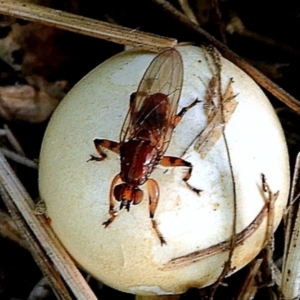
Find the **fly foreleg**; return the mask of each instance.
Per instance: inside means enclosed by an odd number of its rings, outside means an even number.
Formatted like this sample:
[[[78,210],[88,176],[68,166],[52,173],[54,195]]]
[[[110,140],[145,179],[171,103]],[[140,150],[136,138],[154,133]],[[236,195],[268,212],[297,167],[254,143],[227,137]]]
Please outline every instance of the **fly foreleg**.
[[[149,209],[150,217],[152,224],[152,226],[161,243],[161,245],[166,244],[166,242],[164,238],[159,230],[156,222],[154,219],[154,215],[158,204],[159,196],[159,188],[157,183],[154,179],[150,178],[151,179],[148,179],[147,183],[149,198]]]
[[[177,125],[183,117],[186,112],[197,104],[201,102],[201,101],[197,99],[188,106],[182,108],[180,112],[176,115],[174,117],[173,122],[173,126],[176,127]]]
[[[193,165],[189,162],[180,158],[176,157],[168,156],[163,156],[162,160],[161,160],[160,164],[165,167],[186,167],[188,168],[188,172],[186,174],[183,178],[183,180],[190,189],[198,194],[200,194],[201,191],[203,191],[192,186],[187,182],[190,178],[192,173],[193,167]]]
[[[104,154],[103,148],[105,148],[119,154],[120,148],[120,143],[113,141],[102,139],[95,139],[94,142],[95,147],[100,156],[101,157],[93,156],[95,155],[90,155],[90,159],[87,161],[100,161],[104,160],[107,156],[105,152]]]
[[[105,228],[112,223],[117,216],[118,214],[116,210],[115,209],[116,201],[113,194],[114,194],[114,188],[118,183],[122,181],[121,178],[120,174],[117,174],[112,181],[110,188],[109,203],[109,214],[111,217],[106,221],[101,224],[105,226]]]

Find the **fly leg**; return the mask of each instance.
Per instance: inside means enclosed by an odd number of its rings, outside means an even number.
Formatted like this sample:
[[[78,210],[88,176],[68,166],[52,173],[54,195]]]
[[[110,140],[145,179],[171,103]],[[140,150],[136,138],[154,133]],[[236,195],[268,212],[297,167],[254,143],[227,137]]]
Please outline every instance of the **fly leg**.
[[[177,125],[183,117],[186,112],[197,104],[201,102],[201,101],[197,99],[189,105],[185,107],[184,106],[178,114],[174,116],[173,122],[173,126],[176,127]]]
[[[122,181],[121,178],[120,174],[117,174],[112,181],[110,189],[109,202],[109,214],[111,217],[106,221],[101,224],[105,226],[105,228],[112,223],[117,216],[118,214],[115,208],[116,201],[113,194],[114,187],[118,184],[117,183]]]
[[[193,165],[189,162],[180,158],[176,157],[168,156],[163,156],[163,157],[160,163],[162,166],[169,167],[188,167],[188,171],[184,177],[183,176],[183,180],[190,189],[199,195],[202,190],[196,188],[192,186],[187,182],[190,178],[192,173],[193,167]]]
[[[152,224],[152,226],[162,245],[166,244],[166,242],[164,238],[159,230],[156,222],[154,219],[155,210],[156,210],[158,204],[159,196],[159,188],[157,183],[154,179],[150,178],[151,179],[148,179],[147,183],[149,198],[149,209],[150,217]]]
[[[90,155],[90,159],[87,161],[100,161],[104,160],[107,156],[102,149],[105,148],[119,154],[119,152],[121,144],[117,142],[103,139],[95,139],[94,142],[95,147],[100,156],[101,157],[93,156],[95,155]]]

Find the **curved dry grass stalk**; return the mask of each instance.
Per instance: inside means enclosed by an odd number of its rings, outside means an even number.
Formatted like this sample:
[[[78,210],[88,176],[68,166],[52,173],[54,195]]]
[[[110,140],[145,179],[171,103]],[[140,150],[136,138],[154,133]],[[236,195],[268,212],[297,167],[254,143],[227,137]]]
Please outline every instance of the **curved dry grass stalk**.
[[[174,39],[164,37],[127,28],[113,24],[111,24],[88,18],[65,12],[38,5],[23,2],[15,0],[2,0],[0,3],[0,13],[13,16],[27,20],[36,22],[62,29],[82,34],[133,47],[141,47],[147,50],[158,52],[162,49],[168,47],[174,47],[178,42]]]

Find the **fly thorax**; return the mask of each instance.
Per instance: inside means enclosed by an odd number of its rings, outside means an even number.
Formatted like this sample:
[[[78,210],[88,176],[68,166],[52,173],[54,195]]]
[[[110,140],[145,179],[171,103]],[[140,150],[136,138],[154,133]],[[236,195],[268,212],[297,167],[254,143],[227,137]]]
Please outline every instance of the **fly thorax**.
[[[136,139],[132,139],[122,144],[121,149],[120,148],[121,166],[121,179],[126,183],[137,185],[142,185],[148,178],[153,170],[155,166],[158,162],[158,158],[159,154],[156,148],[151,143],[149,140]]]

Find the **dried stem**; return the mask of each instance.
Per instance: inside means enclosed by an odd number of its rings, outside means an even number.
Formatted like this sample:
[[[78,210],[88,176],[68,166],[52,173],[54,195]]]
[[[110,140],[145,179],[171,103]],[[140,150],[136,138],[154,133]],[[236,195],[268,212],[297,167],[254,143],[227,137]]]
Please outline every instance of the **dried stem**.
[[[267,77],[231,50],[225,45],[219,41],[215,38],[192,22],[182,13],[165,0],[151,0],[159,5],[168,13],[179,20],[185,26],[197,33],[203,38],[217,48],[221,52],[223,56],[231,61],[242,69],[258,83],[280,100],[300,115],[300,102],[295,98],[288,93],[273,82]]]
[[[34,161],[29,159],[26,157],[22,155],[20,155],[12,151],[2,147],[0,147],[0,150],[5,157],[17,163],[25,166],[31,168],[36,169],[38,168],[38,164]]]
[[[5,134],[8,140],[12,146],[19,155],[25,156],[25,154],[21,146],[16,138],[10,129],[5,123],[4,126]]]
[[[231,238],[225,241],[215,245],[210,246],[210,247],[193,252],[183,256],[174,258],[168,262],[163,266],[162,270],[168,270],[180,268],[197,262],[207,257],[210,257],[223,252],[230,250],[231,244]],[[250,236],[256,232],[263,222],[268,215],[268,204],[265,204],[264,206],[254,220],[242,231],[236,234],[236,244],[235,242],[236,247],[243,244]]]
[[[300,295],[300,287],[299,283],[300,273],[300,240],[299,236],[300,226],[300,211],[299,200],[295,204],[295,199],[298,198],[300,190],[300,152],[297,157],[290,200],[290,204],[294,204],[296,208],[292,207],[289,207],[289,214],[287,230],[285,240],[284,258],[282,272],[281,290],[285,297],[285,299],[299,299]]]
[[[60,295],[59,299],[71,299],[68,292],[57,271],[57,269],[67,283],[77,299],[95,300],[96,298],[85,281],[72,260],[62,246],[45,220],[45,216],[37,216],[33,213],[34,203],[22,185],[0,151],[0,189],[1,195],[6,205],[24,238],[27,242],[28,247],[40,268],[48,278],[57,295]]]
[[[215,74],[218,83],[217,87],[217,91],[219,96],[220,118],[221,127],[222,131],[222,135],[225,147],[225,150],[229,167],[229,171],[232,182],[232,186],[233,214],[231,230],[231,236],[229,240],[229,248],[228,257],[225,263],[222,271],[218,278],[217,282],[212,286],[210,295],[210,299],[213,300],[216,291],[219,285],[223,283],[224,278],[232,271],[231,268],[232,258],[234,251],[236,247],[238,237],[236,232],[237,214],[237,199],[235,178],[233,168],[232,160],[229,148],[229,143],[227,138],[226,129],[226,121],[224,109],[224,101],[222,93],[221,78],[222,66],[219,53],[216,51],[207,51],[213,56],[213,60],[217,68],[217,73]],[[231,86],[231,80],[228,85]],[[227,86],[227,90],[229,89]]]
[[[173,47],[177,44],[176,40],[145,33],[115,25],[109,24],[92,19],[83,17],[33,4],[25,3],[14,0],[2,0],[0,3],[0,11],[1,13],[32,21],[37,21],[44,24],[71,31],[87,35],[130,46],[139,47],[156,52],[165,47]],[[230,60],[246,72],[258,83],[300,115],[300,102],[281,88],[239,56],[232,51],[225,45],[206,32],[182,13],[175,8],[169,3],[164,0],[152,0],[157,4],[161,5],[167,12],[178,19],[186,26],[190,29],[196,32],[202,37],[219,49],[223,56]]]
[[[275,202],[279,194],[279,191],[273,193],[268,183],[264,174],[262,174],[263,190],[266,193],[267,197],[266,202],[267,200],[268,210],[267,226],[266,235],[266,244],[265,248],[266,252],[266,258],[268,267],[267,272],[268,280],[271,280],[274,285],[274,276],[273,263],[274,241],[274,235],[273,237],[274,230],[274,226]]]
[[[26,242],[28,250],[31,252],[37,264],[42,271],[44,275],[48,278],[58,299],[64,300],[64,299],[68,300],[72,299],[65,285],[61,279],[60,275],[51,263],[49,259],[44,253],[33,234],[29,229],[27,225],[22,216],[13,202],[12,199],[5,189],[3,185],[0,185],[0,194],[12,217],[17,225],[20,232],[24,238]]]
[[[34,21],[62,29],[103,39],[117,43],[135,47],[141,47],[144,49],[157,52],[166,47],[174,47],[178,42],[174,39],[163,37],[135,30],[112,24],[107,23],[92,19],[53,9],[29,3],[25,3],[17,0],[2,0],[0,3],[0,13],[13,16],[27,20]]]

